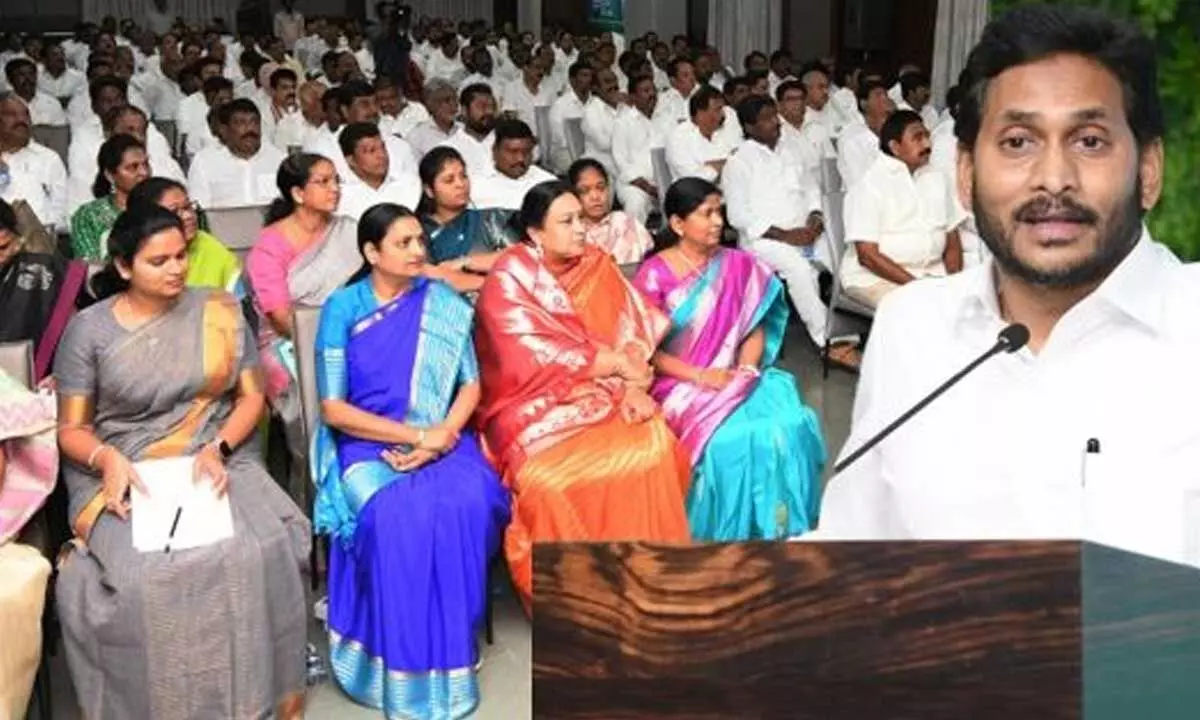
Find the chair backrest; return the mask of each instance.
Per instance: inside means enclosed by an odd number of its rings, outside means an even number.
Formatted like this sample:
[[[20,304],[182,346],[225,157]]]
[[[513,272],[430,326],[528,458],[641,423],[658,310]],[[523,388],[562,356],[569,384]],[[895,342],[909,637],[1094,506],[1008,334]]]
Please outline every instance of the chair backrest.
[[[211,209],[205,209],[210,233],[242,259],[255,244],[263,227],[263,222],[266,206],[255,205],[238,207]]]
[[[632,281],[636,275],[642,263],[638,262],[628,263],[619,265],[621,271],[625,278]]]
[[[33,357],[33,345],[31,341],[19,341],[15,342],[0,343],[0,370],[7,374],[31,389],[33,385],[34,364]]]
[[[837,164],[837,157],[827,157],[822,159],[820,167],[820,180],[822,191],[827,194],[829,193],[840,192],[844,190],[841,176]]]
[[[582,118],[569,118],[564,121],[564,129],[568,152],[572,162],[582,158],[585,152],[585,142],[582,124]]]
[[[844,209],[845,193],[840,191],[825,194],[823,198],[823,211],[825,220],[826,236],[829,240],[830,246],[830,253],[831,271],[837,277],[846,249],[844,218]]]
[[[58,154],[65,164],[68,160],[68,156],[70,140],[70,126],[59,126],[35,125],[32,129],[33,138],[40,144],[52,150]]]
[[[296,351],[297,368],[306,444],[304,455],[308,455],[308,447],[314,435],[317,422],[320,416],[319,399],[316,382],[316,372],[315,343],[319,324],[320,308],[300,306],[295,308],[293,315],[293,338]]]
[[[651,155],[655,184],[658,186],[660,194],[660,203],[664,203],[667,191],[673,180],[671,171],[667,161],[665,148],[651,148]]]
[[[551,131],[550,112],[550,106],[535,106],[534,110],[535,122],[535,126],[534,131],[537,136],[538,143],[544,153],[548,154],[552,135]]]

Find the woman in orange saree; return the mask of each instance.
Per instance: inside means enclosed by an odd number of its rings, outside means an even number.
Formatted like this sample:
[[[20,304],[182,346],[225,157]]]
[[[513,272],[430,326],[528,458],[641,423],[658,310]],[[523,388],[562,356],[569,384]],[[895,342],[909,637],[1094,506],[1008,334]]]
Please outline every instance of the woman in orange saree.
[[[586,243],[580,205],[568,184],[553,180],[530,189],[518,216],[524,240],[499,256],[478,298],[476,339],[484,391],[478,418],[488,447],[513,497],[512,519],[503,545],[513,578],[527,611],[532,609],[532,545],[537,542],[635,540],[684,543],[690,540],[684,505],[690,478],[690,460],[647,392],[653,374],[647,362],[669,328],[669,320],[631,287],[607,252]]]

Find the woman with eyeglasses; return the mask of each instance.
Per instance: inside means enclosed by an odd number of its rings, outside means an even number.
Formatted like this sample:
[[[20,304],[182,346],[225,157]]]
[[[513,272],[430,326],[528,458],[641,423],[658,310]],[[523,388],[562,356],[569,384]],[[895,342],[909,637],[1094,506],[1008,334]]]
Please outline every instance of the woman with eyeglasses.
[[[241,263],[235,254],[224,246],[216,237],[198,227],[199,206],[190,199],[185,185],[165,177],[152,177],[138,184],[129,194],[128,205],[132,207],[143,204],[160,206],[174,213],[179,219],[182,225],[188,252],[188,264],[187,285],[191,287],[206,287],[226,290],[238,298],[244,296]]]
[[[340,198],[340,181],[333,162],[317,154],[299,154],[288,158],[281,164],[276,177],[280,195],[269,208],[260,237],[246,259],[246,272],[250,293],[259,317],[259,344],[271,408],[284,421],[288,446],[296,461],[295,468],[302,468],[307,455],[293,341],[293,312],[297,306],[318,307],[360,269],[362,261],[357,244],[357,221],[335,215]],[[304,497],[304,473],[296,472],[288,490],[297,501]]]

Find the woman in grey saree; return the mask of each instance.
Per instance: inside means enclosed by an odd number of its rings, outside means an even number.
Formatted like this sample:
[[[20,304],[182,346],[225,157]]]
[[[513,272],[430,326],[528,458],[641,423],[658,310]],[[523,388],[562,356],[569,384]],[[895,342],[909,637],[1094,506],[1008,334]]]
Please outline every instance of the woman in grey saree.
[[[267,398],[274,412],[282,419],[294,467],[288,490],[297,503],[305,499],[303,469],[307,455],[292,338],[292,313],[297,306],[319,307],[363,265],[357,242],[357,221],[334,215],[340,199],[340,182],[333,164],[319,155],[301,154],[286,159],[278,171],[277,184],[281,194],[267,214],[266,225],[247,259],[246,273],[259,320],[258,344],[265,373]]]
[[[299,718],[304,714],[306,611],[303,576],[310,546],[310,524],[265,471],[255,444],[257,423],[265,404],[255,342],[234,298],[216,289],[186,289],[187,246],[177,217],[159,207],[139,207],[120,216],[108,241],[112,263],[95,281],[108,297],[73,318],[56,356],[55,375],[60,393],[59,439],[75,537],[62,559],[56,595],[70,674],[85,718]],[[154,491],[153,477],[139,478],[132,464],[145,460],[193,455],[198,476],[210,477],[216,492],[229,494],[235,536],[208,546],[168,552],[140,552],[133,547],[129,486]]]

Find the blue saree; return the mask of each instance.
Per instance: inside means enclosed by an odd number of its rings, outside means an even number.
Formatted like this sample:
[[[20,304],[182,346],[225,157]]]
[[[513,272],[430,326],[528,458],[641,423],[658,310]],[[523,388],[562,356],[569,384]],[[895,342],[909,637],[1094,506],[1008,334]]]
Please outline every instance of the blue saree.
[[[680,276],[658,255],[642,264],[634,284],[671,317],[672,330],[661,346],[663,351],[696,367],[734,370],[733,380],[721,391],[671,377],[659,377],[651,393],[661,404],[667,420],[693,458],[693,476],[687,504],[690,529],[695,540],[726,542],[783,538],[812,529],[816,524],[826,452],[819,420],[813,410],[803,404],[795,379],[786,371],[773,367],[783,341],[789,312],[780,281],[751,254],[738,250],[721,250],[700,270]],[[764,352],[757,368],[737,368],[741,344],[759,328],[764,334]]]
[[[457,217],[444,225],[440,225],[430,216],[422,216],[421,221],[428,240],[429,263],[436,264],[472,255],[485,254],[502,250],[513,244],[517,239],[517,234],[508,224],[512,211],[497,209],[481,210],[472,208],[464,211]]]
[[[487,564],[496,551],[510,512],[509,495],[482,454],[476,435],[465,431],[453,450],[413,472],[398,473],[379,458],[388,445],[339,434],[323,424],[318,426],[311,458],[318,489],[314,516],[318,531],[331,535],[328,624],[332,670],[342,689],[359,703],[381,709],[387,718],[452,720],[470,715],[479,702],[476,637],[485,609]],[[408,292],[380,306],[368,278],[335,292],[323,306],[316,347],[318,388],[321,399],[341,399],[360,409],[406,424],[430,428],[443,420],[461,386],[479,381],[471,333],[473,309],[442,283],[419,279]]]

